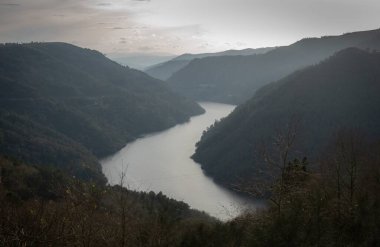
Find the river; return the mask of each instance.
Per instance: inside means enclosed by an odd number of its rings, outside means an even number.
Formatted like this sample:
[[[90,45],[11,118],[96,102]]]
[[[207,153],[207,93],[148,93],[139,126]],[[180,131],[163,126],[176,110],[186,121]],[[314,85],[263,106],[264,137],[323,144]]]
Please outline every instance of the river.
[[[260,206],[259,202],[251,201],[239,195],[228,190],[213,182],[212,178],[206,176],[201,169],[199,164],[195,163],[190,157],[194,152],[196,142],[200,139],[202,132],[216,120],[226,116],[234,109],[234,106],[225,104],[213,103],[199,103],[207,111],[203,115],[192,117],[189,122],[177,125],[167,130],[146,136],[128,144],[118,152],[111,156],[101,161],[104,174],[107,178],[110,184],[118,184],[120,180],[120,174],[125,171],[126,177],[126,184],[128,188],[132,190],[161,192],[169,197],[177,200],[186,202],[192,208],[207,212],[209,214],[222,220],[227,220],[235,217],[246,209]]]

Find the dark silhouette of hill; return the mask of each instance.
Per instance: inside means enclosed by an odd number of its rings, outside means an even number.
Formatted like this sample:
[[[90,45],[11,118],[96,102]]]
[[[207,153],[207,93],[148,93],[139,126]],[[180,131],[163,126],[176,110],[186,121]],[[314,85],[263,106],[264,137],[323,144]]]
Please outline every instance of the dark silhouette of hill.
[[[0,153],[21,159],[31,163],[60,166],[79,177],[104,179],[97,158],[103,157],[116,151],[129,142],[146,133],[158,131],[188,120],[190,116],[202,113],[203,109],[196,104],[172,93],[161,81],[152,78],[142,72],[124,67],[108,59],[99,52],[63,43],[32,43],[28,44],[6,44],[0,46]]]
[[[374,49],[380,49],[380,29],[376,30],[350,33],[338,36],[327,36],[319,38],[309,38],[303,39],[291,45],[277,48],[264,54],[260,54],[247,56],[210,57],[192,60],[188,65],[172,75],[168,80],[169,84],[174,90],[195,100],[212,101],[227,103],[239,104],[253,96],[256,90],[270,82],[278,80],[291,73],[306,66],[315,64],[332,55],[336,52],[343,49],[351,47]]]
[[[161,63],[150,67],[145,70],[145,72],[153,77],[158,78],[156,79],[166,80],[170,77],[176,72],[183,68],[189,64],[191,60],[196,59],[208,57],[225,56],[232,56],[243,55],[243,56],[255,54],[261,54],[269,51],[275,48],[267,47],[269,48],[264,48],[252,49],[250,48],[242,50],[229,50],[221,52],[214,53],[192,54],[184,54],[174,58],[166,62]]]
[[[271,149],[280,133],[286,133],[289,128],[286,126],[296,126],[296,138],[293,148],[296,155],[300,154],[313,158],[323,150],[331,137],[342,129],[355,129],[364,136],[375,139],[380,137],[380,52],[368,52],[354,48],[349,48],[339,52],[321,63],[298,71],[279,81],[268,85],[257,92],[255,96],[246,103],[239,106],[227,117],[221,121],[216,123],[204,133],[193,156],[194,160],[200,163],[207,173],[221,182],[228,184],[236,182],[238,177],[243,178],[259,172],[262,168],[261,156],[259,151],[265,146]]]

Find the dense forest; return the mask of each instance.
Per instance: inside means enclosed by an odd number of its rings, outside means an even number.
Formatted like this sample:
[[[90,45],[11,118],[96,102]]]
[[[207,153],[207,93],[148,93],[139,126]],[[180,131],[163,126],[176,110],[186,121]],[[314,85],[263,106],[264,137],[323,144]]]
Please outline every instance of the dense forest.
[[[104,181],[97,158],[106,156],[120,149],[127,143],[146,133],[162,130],[188,120],[190,116],[203,113],[203,109],[198,105],[173,93],[160,81],[152,78],[142,72],[124,67],[108,59],[99,52],[63,43],[31,43],[27,44],[5,44],[0,46],[0,154],[8,155],[31,163],[58,166],[81,178]]]
[[[327,36],[319,38],[305,38],[291,45],[279,47],[266,53],[262,54],[246,56],[232,56],[208,57],[191,61],[187,66],[175,73],[167,80],[172,89],[180,93],[196,100],[205,101],[212,101],[225,103],[240,104],[249,99],[253,96],[256,90],[267,84],[280,79],[304,67],[315,64],[327,58],[340,50],[351,47],[374,49],[380,49],[380,29],[376,30],[350,33],[338,36]]]
[[[204,133],[193,156],[196,161],[200,163],[205,171],[220,182],[230,185],[245,177],[254,175],[263,176],[266,157],[265,153],[270,153],[281,145],[285,145],[284,138],[294,134],[293,150],[287,154],[297,158],[299,153],[312,158],[317,158],[321,151],[325,149],[328,142],[340,129],[355,129],[363,135],[375,140],[380,137],[380,53],[363,51],[356,48],[348,48],[337,53],[333,56],[317,65],[312,66],[296,72],[281,80],[271,84],[259,90],[253,98],[246,103],[239,106],[227,117],[221,121],[216,123]]]

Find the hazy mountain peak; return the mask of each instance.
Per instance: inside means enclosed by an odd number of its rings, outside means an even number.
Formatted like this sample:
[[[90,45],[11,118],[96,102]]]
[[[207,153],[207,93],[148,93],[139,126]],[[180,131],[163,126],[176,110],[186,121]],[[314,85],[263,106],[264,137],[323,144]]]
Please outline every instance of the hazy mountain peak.
[[[249,48],[241,50],[229,50],[220,52],[212,53],[195,54],[187,53],[181,55],[174,58],[169,61],[152,66],[147,69],[145,72],[154,77],[162,80],[166,80],[174,74],[180,70],[188,65],[191,61],[195,59],[199,59],[208,57],[231,56],[245,56],[255,54],[261,54],[269,51],[275,48],[267,47],[265,48],[261,48],[253,49]]]
[[[338,36],[333,36],[317,38],[309,38],[303,39],[288,46],[278,47],[263,54],[243,56],[230,56],[208,57],[193,61],[173,74],[168,80],[169,84],[173,90],[193,99],[203,101],[212,101],[239,104],[252,97],[257,90],[270,82],[278,80],[287,75],[306,66],[318,63],[332,55],[338,51],[350,47],[356,47],[364,49],[380,49],[380,29],[367,31],[355,32]]]

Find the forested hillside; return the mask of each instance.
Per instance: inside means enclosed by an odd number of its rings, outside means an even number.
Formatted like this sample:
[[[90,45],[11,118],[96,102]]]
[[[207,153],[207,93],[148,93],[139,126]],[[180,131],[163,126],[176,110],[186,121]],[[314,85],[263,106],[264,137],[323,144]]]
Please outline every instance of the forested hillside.
[[[269,83],[280,79],[299,69],[315,64],[332,55],[339,50],[351,47],[356,47],[368,49],[380,49],[380,29],[377,30],[349,33],[339,36],[327,36],[319,38],[309,38],[303,39],[291,45],[277,48],[264,54],[245,56],[235,56],[209,57],[192,61],[185,67],[174,74],[167,80],[172,89],[195,100],[211,101],[236,104],[240,104],[252,97],[259,88]]]
[[[197,59],[208,57],[229,56],[245,56],[249,55],[265,53],[275,48],[267,47],[269,48],[264,48],[250,49],[250,48],[242,50],[229,50],[221,52],[214,53],[192,54],[184,54],[176,57],[166,62],[165,62],[152,66],[144,71],[151,76],[162,80],[166,80],[172,76],[176,72],[188,65],[192,60]]]
[[[380,52],[368,52],[354,48],[349,48],[338,53],[317,65],[312,66],[296,72],[281,80],[259,90],[253,98],[246,103],[238,107],[226,118],[216,123],[203,134],[193,157],[209,175],[229,186],[241,179],[251,177],[253,173],[261,177],[268,161],[266,154],[275,155],[280,148],[288,157],[297,157],[301,154],[314,159],[323,151],[331,138],[342,129],[353,129],[365,137],[372,139],[380,138]]]
[[[58,166],[80,177],[103,179],[97,158],[110,154],[121,148],[127,143],[146,133],[161,130],[186,121],[193,115],[202,113],[203,109],[195,103],[174,94],[160,81],[152,78],[141,72],[124,67],[108,59],[98,52],[63,43],[32,43],[28,44],[6,44],[0,46],[0,153],[8,155],[32,163]]]

